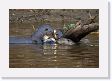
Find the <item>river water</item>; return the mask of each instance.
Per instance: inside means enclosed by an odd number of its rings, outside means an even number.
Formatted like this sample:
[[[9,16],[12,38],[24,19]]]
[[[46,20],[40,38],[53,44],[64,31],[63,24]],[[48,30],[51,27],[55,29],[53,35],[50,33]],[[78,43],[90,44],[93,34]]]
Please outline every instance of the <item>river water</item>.
[[[9,67],[12,68],[98,68],[99,66],[99,35],[95,33],[93,34],[89,34],[88,36],[84,37],[89,40],[89,43],[83,42],[78,43],[80,44],[70,45],[48,45],[30,44],[9,44]],[[13,24],[11,25],[10,26],[10,36],[25,36],[23,35],[27,36],[30,35],[33,30],[31,29],[31,25],[17,25]],[[19,27],[23,26],[22,27],[22,28]]]

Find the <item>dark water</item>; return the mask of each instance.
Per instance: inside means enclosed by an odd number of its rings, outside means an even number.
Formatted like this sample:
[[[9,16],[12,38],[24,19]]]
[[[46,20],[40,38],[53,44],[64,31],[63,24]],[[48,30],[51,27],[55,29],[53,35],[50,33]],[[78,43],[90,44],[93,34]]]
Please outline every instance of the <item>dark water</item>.
[[[10,44],[9,47],[9,67],[12,68],[98,68],[99,66],[99,44],[98,42],[99,38],[97,34],[91,34],[86,37],[90,42],[89,43],[85,43],[83,42],[79,44],[73,45],[44,45],[26,44]],[[20,35],[17,33],[20,33],[18,29],[16,28],[11,28],[10,31],[10,35],[16,34],[14,35]],[[30,33],[27,33],[30,29],[29,30],[27,26],[25,33],[23,29],[22,33],[28,34]],[[19,34],[21,35],[23,35],[23,34]],[[15,29],[17,30],[14,30]]]

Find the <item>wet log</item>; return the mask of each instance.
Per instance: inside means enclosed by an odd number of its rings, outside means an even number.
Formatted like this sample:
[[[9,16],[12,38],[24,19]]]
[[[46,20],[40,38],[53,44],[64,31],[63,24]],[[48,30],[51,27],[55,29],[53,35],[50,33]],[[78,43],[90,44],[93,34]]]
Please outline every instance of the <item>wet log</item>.
[[[68,30],[64,35],[64,37],[70,39],[76,43],[78,42],[84,37],[90,33],[95,31],[99,29],[99,24],[97,23],[92,23],[92,24],[80,26],[82,25],[80,25],[73,29]]]

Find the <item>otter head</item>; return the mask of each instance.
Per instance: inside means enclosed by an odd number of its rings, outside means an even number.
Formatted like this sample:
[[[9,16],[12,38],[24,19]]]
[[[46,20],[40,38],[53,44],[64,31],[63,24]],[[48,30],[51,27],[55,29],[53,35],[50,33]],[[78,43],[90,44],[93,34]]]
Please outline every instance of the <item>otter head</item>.
[[[39,43],[43,43],[43,37],[44,35],[49,33],[53,33],[53,30],[51,26],[47,24],[46,24],[39,26],[36,30],[32,35],[32,37],[31,37],[34,42]]]
[[[53,31],[54,35],[54,37],[56,40],[60,39],[63,35],[61,31],[61,30],[58,29]]]

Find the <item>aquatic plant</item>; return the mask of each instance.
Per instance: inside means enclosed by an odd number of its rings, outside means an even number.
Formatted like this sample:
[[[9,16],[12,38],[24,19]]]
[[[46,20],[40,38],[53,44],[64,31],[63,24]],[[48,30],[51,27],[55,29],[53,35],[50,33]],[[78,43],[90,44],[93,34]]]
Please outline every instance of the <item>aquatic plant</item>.
[[[69,24],[64,24],[63,29],[63,33],[67,32],[68,30],[76,28],[76,24],[72,23],[67,23]]]

